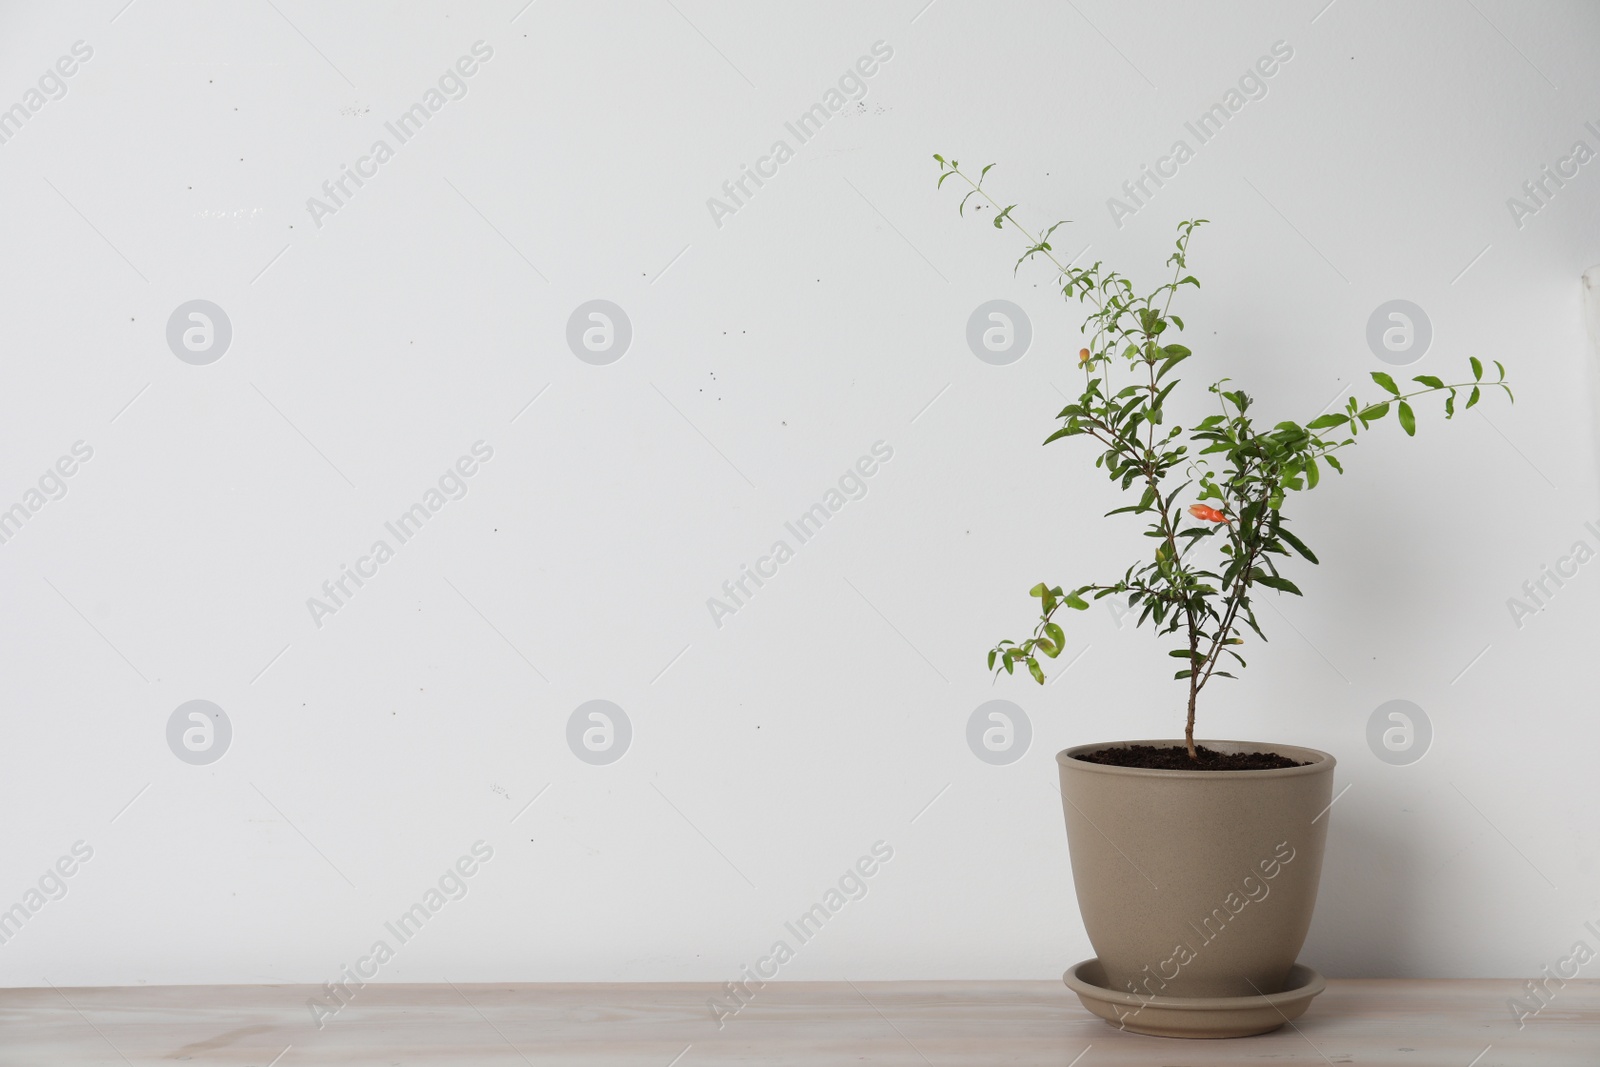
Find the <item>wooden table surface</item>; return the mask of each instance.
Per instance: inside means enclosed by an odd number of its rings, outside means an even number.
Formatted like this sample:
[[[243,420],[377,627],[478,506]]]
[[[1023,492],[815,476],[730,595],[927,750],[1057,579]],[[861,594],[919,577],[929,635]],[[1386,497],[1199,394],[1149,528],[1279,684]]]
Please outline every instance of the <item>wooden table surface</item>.
[[[1271,1035],[1227,1041],[1181,1041],[1122,1033],[1091,1016],[1056,982],[933,982],[773,983],[719,1029],[706,1002],[719,988],[700,984],[438,985],[369,985],[318,1029],[306,1001],[321,991],[310,986],[246,986],[0,989],[0,1063],[8,1067],[107,1067],[183,1063],[260,1067],[461,1067],[531,1065],[573,1067],[699,1067],[740,1064],[996,1067],[1003,1065],[1186,1067],[1256,1064],[1400,1065],[1418,1067],[1600,1067],[1600,981],[1570,981],[1519,1031],[1507,1001],[1525,993],[1517,981],[1333,980],[1303,1018]]]

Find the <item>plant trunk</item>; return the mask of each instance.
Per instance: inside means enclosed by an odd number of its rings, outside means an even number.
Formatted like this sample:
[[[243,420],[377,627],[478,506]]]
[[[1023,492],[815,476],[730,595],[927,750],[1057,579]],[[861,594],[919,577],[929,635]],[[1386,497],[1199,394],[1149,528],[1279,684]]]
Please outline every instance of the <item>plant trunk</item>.
[[[1191,667],[1190,684],[1185,733],[1185,740],[1188,757],[1192,760],[1198,761],[1198,755],[1194,740],[1195,713],[1198,693],[1197,679],[1198,671],[1194,667],[1194,656],[1197,650],[1197,643],[1191,630],[1190,643],[1190,659]]]

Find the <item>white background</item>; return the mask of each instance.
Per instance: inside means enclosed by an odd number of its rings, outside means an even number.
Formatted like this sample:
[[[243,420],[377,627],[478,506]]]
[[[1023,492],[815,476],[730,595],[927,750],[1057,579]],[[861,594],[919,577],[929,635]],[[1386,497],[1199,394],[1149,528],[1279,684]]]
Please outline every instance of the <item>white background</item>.
[[[1600,519],[1578,275],[1600,257],[1600,162],[1590,163],[1519,229],[1505,201],[1600,124],[1600,7],[1501,0],[1198,5],[730,2],[353,4],[111,1],[6,6],[0,25],[0,106],[10,106],[79,39],[95,50],[67,86],[1,148],[0,507],[10,507],[78,439],[95,455],[0,551],[0,712],[4,717],[0,907],[10,907],[79,839],[94,856],[0,951],[5,985],[329,981],[480,838],[495,856],[383,971],[383,980],[733,980],[878,839],[895,857],[783,972],[785,978],[1053,977],[1091,951],[1076,914],[1052,757],[1067,744],[1177,732],[1183,697],[1162,647],[1100,606],[1068,621],[1073,669],[1048,688],[986,675],[983,652],[1031,625],[1029,585],[1114,578],[1144,545],[1077,441],[1042,448],[1080,340],[1044,269],[1010,273],[1020,241],[958,212],[930,154],[998,165],[989,184],[1028,226],[1070,217],[1055,243],[1157,283],[1176,221],[1203,214],[1191,264],[1206,288],[1183,294],[1190,394],[1227,375],[1257,396],[1263,417],[1309,419],[1348,387],[1372,396],[1365,321],[1384,300],[1412,299],[1433,321],[1433,349],[1406,373],[1459,374],[1470,354],[1507,362],[1519,394],[1445,422],[1430,404],[1414,441],[1385,425],[1293,513],[1324,565],[1291,569],[1307,598],[1273,598],[1248,676],[1205,693],[1200,733],[1317,746],[1340,760],[1322,898],[1303,959],[1332,976],[1525,976],[1564,955],[1599,911],[1594,677],[1600,563],[1591,563],[1519,629],[1506,603]],[[837,116],[720,228],[706,204],[879,39],[894,49],[861,102]],[[895,456],[737,615],[714,627],[706,603],[879,439]],[[479,439],[495,458],[320,629],[305,604]],[[1134,216],[1115,227],[1105,204],[1279,40],[1294,58]],[[314,222],[305,203],[481,39],[494,58],[335,215]],[[963,336],[973,308],[1003,297],[1033,318],[1033,348],[1011,367],[981,364]],[[1025,707],[1035,736],[1020,762],[990,767],[966,747],[968,714],[997,696]],[[1436,736],[1420,763],[1390,767],[1366,747],[1368,715],[1395,697],[1425,708]],[[568,315],[595,297],[624,307],[635,337],[617,364],[580,363],[564,342]],[[220,362],[191,367],[166,347],[167,316],[195,297],[225,308],[235,336]],[[200,697],[227,709],[234,741],[211,766],[180,763],[164,741],[172,709]],[[580,763],[564,739],[571,711],[597,697],[627,710],[633,747],[609,767]]]

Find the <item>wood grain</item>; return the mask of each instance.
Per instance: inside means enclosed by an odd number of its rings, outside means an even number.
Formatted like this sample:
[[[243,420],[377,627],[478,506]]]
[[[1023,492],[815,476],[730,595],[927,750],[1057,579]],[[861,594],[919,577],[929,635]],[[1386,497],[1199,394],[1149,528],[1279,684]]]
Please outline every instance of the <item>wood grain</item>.
[[[244,986],[0,989],[0,1063],[8,1067],[110,1067],[182,1063],[254,1067],[516,1067],[704,1067],[751,1064],[832,1067],[855,1063],[902,1067],[1070,1067],[1196,1067],[1250,1064],[1353,1064],[1392,1067],[1600,1067],[1600,981],[1571,981],[1520,1031],[1506,1002],[1523,991],[1518,981],[1329,980],[1327,991],[1295,1025],[1261,1037],[1218,1042],[1168,1040],[1121,1033],[1091,1016],[1056,982],[773,983],[719,1029],[706,1003],[719,988],[700,984],[469,985],[369,985],[319,1029],[306,1002],[320,991],[310,986]]]

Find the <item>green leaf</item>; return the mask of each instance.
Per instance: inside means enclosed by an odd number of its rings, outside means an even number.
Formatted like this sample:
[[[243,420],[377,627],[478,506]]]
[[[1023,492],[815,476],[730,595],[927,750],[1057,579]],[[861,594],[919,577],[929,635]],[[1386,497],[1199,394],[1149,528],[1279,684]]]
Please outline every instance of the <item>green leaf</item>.
[[[1472,389],[1467,402],[1465,408],[1469,409],[1479,401],[1480,397],[1480,388],[1475,385]]]
[[[1046,682],[1041,668],[1037,661],[1030,656],[1027,660],[1027,666],[1030,673],[1037,683],[1042,685]]]
[[[1303,557],[1314,564],[1318,564],[1319,560],[1312,552],[1300,539],[1280,525],[1277,530],[1277,535],[1290,545]]]
[[[1396,396],[1400,395],[1400,390],[1390,375],[1384,372],[1371,372],[1371,379],[1388,392]]]
[[[1067,606],[1076,610],[1086,610],[1089,606],[1077,592],[1067,593],[1064,598],[1064,602]]]
[[[1303,595],[1299,589],[1289,580],[1281,577],[1268,574],[1260,570],[1252,571],[1252,580],[1267,587],[1296,595]]]
[[[1065,643],[1063,630],[1058,624],[1051,622],[1045,624],[1044,629],[1045,633],[1055,642],[1059,650],[1064,648]]]
[[[1469,361],[1472,368],[1475,381],[1481,381],[1483,370],[1482,363],[1475,357],[1469,357]]]
[[[1349,422],[1349,416],[1337,413],[1330,413],[1318,417],[1306,425],[1308,430],[1327,429],[1343,425]]]
[[[1442,389],[1446,388],[1444,382],[1436,376],[1430,375],[1421,375],[1413,378],[1412,380],[1434,389]]]
[[[991,649],[988,654],[987,659],[987,665],[988,669],[993,670],[997,653],[997,649]]]
[[[1401,426],[1408,436],[1414,436],[1416,427],[1414,412],[1408,403],[1401,400],[1398,405],[1398,418]]]
[[[1030,589],[1029,596],[1043,598],[1049,591],[1049,587],[1046,583],[1040,582]]]

